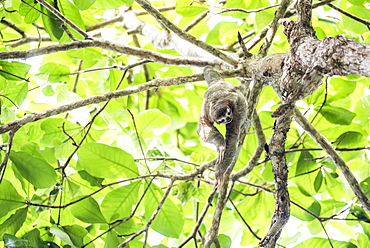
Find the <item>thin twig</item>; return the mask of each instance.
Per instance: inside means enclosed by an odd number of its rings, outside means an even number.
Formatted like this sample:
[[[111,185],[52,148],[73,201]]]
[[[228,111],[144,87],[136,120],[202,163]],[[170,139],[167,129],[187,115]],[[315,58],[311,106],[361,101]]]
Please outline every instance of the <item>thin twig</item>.
[[[197,16],[198,17],[193,20],[193,21],[183,28],[184,33],[185,32],[188,32],[190,30],[195,26],[208,15],[209,11],[207,11],[209,10],[205,11]]]
[[[154,176],[149,182],[143,193],[141,195],[139,200],[136,204],[134,209],[130,215],[125,218],[120,220],[116,220],[115,222],[111,223],[109,223],[110,227],[105,231],[94,238],[88,242],[81,246],[81,248],[85,247],[92,243],[96,240],[112,230],[123,223],[131,219],[135,214],[140,205],[149,189],[149,188],[155,178]]]
[[[227,8],[221,11],[215,13],[213,14],[217,14],[216,15],[225,13],[230,12],[234,12],[234,11],[238,12],[249,13],[255,13],[259,12],[272,8],[278,7],[279,5],[280,4],[276,4],[274,5],[269,6],[258,8],[259,9],[254,9],[248,10],[240,8]]]
[[[196,244],[196,235],[203,221],[203,220],[207,213],[209,208],[211,205],[209,201],[207,201],[207,202],[203,208],[203,209],[200,215],[197,219],[197,221],[191,233],[182,241],[178,247],[180,248],[187,244],[191,239],[194,239]],[[210,194],[209,198],[213,198],[213,197],[217,191],[217,189],[215,186]]]
[[[171,180],[168,185],[166,191],[163,196],[157,207],[150,218],[149,219],[144,227],[139,231],[134,234],[129,238],[127,239],[122,243],[117,246],[117,248],[121,248],[124,247],[132,241],[137,237],[148,230],[150,226],[159,213],[169,195],[173,185],[174,181],[175,180]]]
[[[7,149],[2,162],[0,166],[0,185],[4,177],[6,168],[9,158],[9,157],[11,150],[15,133],[19,130],[17,129],[13,129],[15,130],[10,131],[8,135],[8,142]]]
[[[369,29],[370,25],[370,21],[365,19],[363,19],[352,14],[336,6],[331,3],[326,4],[335,10],[352,19],[367,26]]]
[[[4,24],[4,25],[9,27],[16,31],[17,32],[23,37],[21,38],[25,38],[26,36],[25,32],[23,32],[25,31],[15,25],[5,20],[4,17],[0,20],[0,23]]]

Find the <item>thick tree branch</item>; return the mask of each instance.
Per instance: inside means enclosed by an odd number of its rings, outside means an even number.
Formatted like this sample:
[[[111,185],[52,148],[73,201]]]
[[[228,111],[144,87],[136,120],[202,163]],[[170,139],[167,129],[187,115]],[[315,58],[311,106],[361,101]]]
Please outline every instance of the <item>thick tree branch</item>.
[[[92,96],[79,101],[74,102],[64,105],[43,111],[39,112],[31,113],[26,114],[23,118],[13,121],[2,126],[0,126],[0,134],[7,132],[16,128],[19,128],[28,123],[32,122],[52,116],[92,104],[95,104],[107,101],[113,99],[125,96],[130,95],[149,90],[164,87],[179,85],[191,82],[200,81],[204,80],[203,74],[195,74],[192,75],[173,77],[162,79],[154,79],[149,82],[125,88],[125,89],[115,91],[100,95]],[[220,73],[223,77],[227,78],[234,77],[241,74],[240,70],[233,70],[229,71],[225,71]]]
[[[273,135],[272,135],[269,147],[269,153],[271,160],[273,169],[276,194],[276,206],[271,225],[265,237],[260,241],[259,246],[266,247],[275,247],[277,241],[280,236],[282,230],[289,218],[290,214],[290,201],[287,187],[288,171],[285,154],[285,141],[291,124],[293,112],[292,106],[288,108],[285,113],[277,118],[275,122]]]

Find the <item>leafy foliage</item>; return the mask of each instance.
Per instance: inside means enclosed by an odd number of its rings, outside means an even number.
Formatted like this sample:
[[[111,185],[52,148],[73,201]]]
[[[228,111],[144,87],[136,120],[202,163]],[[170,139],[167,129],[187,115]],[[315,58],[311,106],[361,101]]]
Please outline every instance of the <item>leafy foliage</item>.
[[[0,201],[0,245],[8,248],[55,247],[115,247],[127,241],[131,247],[142,247],[145,242],[152,247],[177,247],[194,229],[203,207],[207,205],[212,187],[208,174],[202,178],[184,177],[176,181],[172,175],[187,175],[215,157],[217,153],[203,146],[195,132],[206,85],[203,81],[131,93],[115,99],[107,99],[52,114],[50,118],[38,119],[24,125],[14,132],[2,134],[1,166]],[[64,51],[55,51],[23,61],[0,60],[0,123],[4,125],[34,112],[42,113],[57,106],[72,105],[79,100],[122,89],[134,89],[155,78],[167,78],[199,73],[196,67],[171,66],[153,62],[122,70],[122,65],[131,65],[141,60],[137,57],[95,47]],[[289,191],[292,202],[290,221],[284,230],[279,243],[287,247],[370,247],[369,215],[358,204],[357,199],[335,165],[317,145],[299,126],[294,124],[288,134],[286,152],[289,169]],[[321,133],[332,142],[357,178],[366,194],[370,197],[369,149],[370,115],[369,78],[358,76],[327,78],[327,81],[313,95],[296,103]],[[237,182],[224,212],[219,238],[221,247],[256,247],[259,239],[267,232],[274,209],[273,180],[270,161],[264,159],[251,173]],[[64,29],[54,14],[37,1],[30,0],[18,1],[1,1],[1,52],[14,51],[26,51],[40,47],[82,39],[82,35],[68,25]],[[145,13],[131,0],[60,0],[48,1],[80,29],[109,40],[166,54],[178,54],[172,50],[158,49],[144,36],[130,33],[118,24],[122,19],[114,9],[121,7],[120,11],[131,6],[135,14],[145,23],[160,27],[155,19]],[[275,16],[275,9],[271,8],[253,14],[237,11],[208,15],[209,21],[201,20],[187,32],[219,48],[232,52],[237,50],[237,31],[243,35],[253,30],[257,35]],[[325,6],[313,10],[313,26],[320,38],[342,34],[362,42],[370,43],[370,32],[366,26]],[[209,10],[215,13],[220,1],[207,1],[159,0],[151,2],[157,7],[174,6],[161,13],[179,27],[184,28],[200,14]],[[266,137],[270,137],[274,123],[271,114],[281,102],[270,87],[266,86],[262,91],[257,108]],[[368,1],[354,0],[341,0],[334,3],[354,15],[369,20],[370,10]],[[236,169],[241,169],[246,165],[256,149],[257,140],[252,128],[246,138]],[[270,1],[250,1],[228,0],[223,7],[250,10],[270,6]],[[288,52],[290,47],[280,29],[268,53]],[[203,236],[211,225],[212,215],[210,210],[198,228]],[[196,247],[192,242],[201,243],[200,238],[187,242],[184,247]],[[259,46],[255,46],[250,52],[257,53]]]

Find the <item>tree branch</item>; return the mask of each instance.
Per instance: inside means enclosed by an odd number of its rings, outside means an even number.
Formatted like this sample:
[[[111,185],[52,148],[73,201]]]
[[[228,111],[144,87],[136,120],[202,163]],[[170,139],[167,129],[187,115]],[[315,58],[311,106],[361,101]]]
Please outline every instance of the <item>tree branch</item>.
[[[285,143],[288,131],[289,131],[293,114],[293,105],[290,109],[289,107],[284,114],[278,117],[275,122],[273,135],[272,135],[269,147],[269,155],[271,159],[273,169],[276,195],[276,206],[271,225],[265,237],[260,241],[259,246],[266,247],[275,247],[277,241],[280,236],[282,230],[289,218],[290,214],[290,201],[287,187],[288,175],[288,171],[285,154]]]
[[[108,50],[119,53],[136,56],[141,58],[146,59],[152,60],[156,62],[169,65],[188,66],[199,66],[203,67],[207,65],[214,65],[218,63],[204,59],[198,59],[186,57],[182,57],[164,54],[145,49],[141,49],[136,47],[130,46],[126,46],[101,39],[95,39],[93,40],[83,40],[60,44],[34,49],[23,51],[16,51],[4,52],[0,53],[0,60],[11,59],[26,59],[32,57],[59,52],[77,49],[88,48],[100,48]]]
[[[55,8],[54,7],[44,0],[39,0],[37,1],[52,13],[60,20],[64,23],[65,23],[78,33],[86,39],[91,37],[83,30],[63,15]]]
[[[312,124],[307,121],[296,107],[294,110],[294,117],[297,122],[314,141],[328,154],[336,165],[341,171],[355,195],[356,195],[360,202],[369,213],[370,211],[370,201],[369,199],[361,188],[359,184],[351,171],[344,161],[335,150],[327,139],[316,130],[312,125]]]
[[[166,18],[148,2],[145,0],[136,0],[137,3],[144,9],[149,13],[155,17],[157,21],[168,28],[177,35],[183,39],[203,49],[209,53],[222,60],[230,64],[231,65],[235,66],[237,65],[237,61],[233,58],[221,52],[209,45],[185,32],[184,32],[179,28],[176,26]]]
[[[167,189],[157,207],[150,218],[149,219],[146,224],[141,230],[137,232],[129,238],[124,241],[124,242],[117,246],[117,248],[120,248],[124,247],[133,240],[141,234],[147,231],[152,223],[159,213],[170,193],[174,182],[174,180],[171,180],[167,187]]]

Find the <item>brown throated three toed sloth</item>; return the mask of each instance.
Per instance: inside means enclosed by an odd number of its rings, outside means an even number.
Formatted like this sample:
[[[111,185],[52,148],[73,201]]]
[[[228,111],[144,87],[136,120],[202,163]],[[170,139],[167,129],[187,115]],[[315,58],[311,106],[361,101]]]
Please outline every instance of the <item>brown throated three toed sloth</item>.
[[[223,182],[223,176],[228,167],[234,165],[236,161],[236,154],[239,141],[240,132],[246,128],[246,123],[247,119],[246,112],[247,107],[245,94],[246,92],[245,85],[234,86],[222,79],[219,73],[214,70],[208,65],[204,70],[204,77],[209,87],[205,93],[199,122],[197,130],[198,134],[203,142],[214,145],[217,149],[218,153],[216,164],[216,177],[219,188]],[[214,123],[221,124],[226,124],[226,133],[225,138],[214,125]]]

